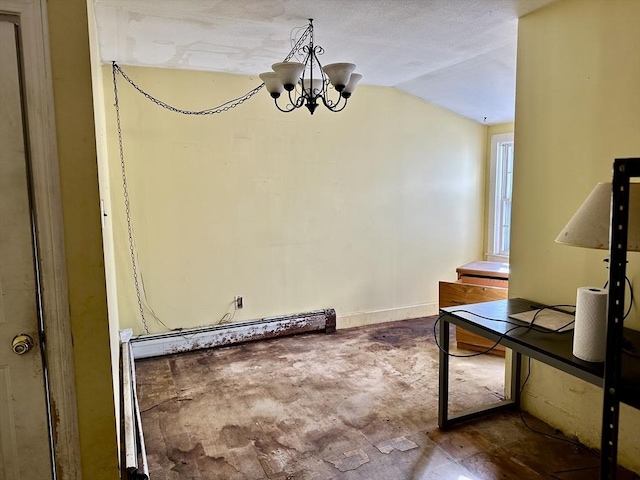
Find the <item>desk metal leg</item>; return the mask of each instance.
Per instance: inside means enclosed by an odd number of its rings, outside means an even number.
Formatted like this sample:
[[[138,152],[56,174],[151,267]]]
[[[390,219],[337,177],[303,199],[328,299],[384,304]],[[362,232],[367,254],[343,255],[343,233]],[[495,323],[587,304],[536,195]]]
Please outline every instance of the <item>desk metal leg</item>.
[[[460,423],[465,422],[491,414],[506,410],[519,409],[520,401],[521,359],[521,353],[513,351],[512,357],[511,388],[510,397],[511,398],[469,410],[459,415],[453,416],[449,416],[448,408],[449,394],[449,364],[450,358],[448,354],[450,344],[449,340],[450,324],[446,319],[446,315],[440,318],[439,331],[439,341],[440,345],[439,360],[439,392],[438,415],[438,424],[441,429],[445,429]]]
[[[510,394],[509,399],[513,402],[514,406],[518,409],[520,408],[521,396],[521,381],[522,359],[522,355],[518,352],[511,350],[511,383]]]
[[[438,424],[441,429],[449,427],[448,414],[448,402],[449,380],[449,355],[444,352],[449,352],[449,343],[450,323],[444,319],[446,318],[441,316],[439,323],[439,342],[440,346],[439,353],[439,391],[438,414]]]

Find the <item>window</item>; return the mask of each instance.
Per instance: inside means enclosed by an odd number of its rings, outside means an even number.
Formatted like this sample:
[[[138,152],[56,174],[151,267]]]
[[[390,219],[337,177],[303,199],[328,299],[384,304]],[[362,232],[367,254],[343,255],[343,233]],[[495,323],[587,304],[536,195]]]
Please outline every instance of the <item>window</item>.
[[[503,261],[508,259],[510,247],[510,233],[512,192],[514,149],[513,132],[491,136],[491,175],[489,204],[488,247],[487,256],[489,260]]]

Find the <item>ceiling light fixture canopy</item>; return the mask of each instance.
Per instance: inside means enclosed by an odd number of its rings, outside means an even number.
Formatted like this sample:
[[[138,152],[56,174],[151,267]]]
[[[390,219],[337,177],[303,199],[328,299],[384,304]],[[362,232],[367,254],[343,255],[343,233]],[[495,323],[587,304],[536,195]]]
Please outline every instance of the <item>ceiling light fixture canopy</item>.
[[[287,113],[304,106],[313,114],[320,101],[331,111],[338,112],[344,109],[362,75],[353,72],[356,66],[351,63],[336,63],[322,66],[317,56],[325,53],[322,47],[314,44],[313,19],[309,19],[309,24],[286,61],[272,64],[273,71],[259,74],[262,79],[276,106],[281,111]],[[278,99],[285,89],[288,94],[288,103],[283,109],[278,103]],[[287,61],[297,51],[304,55],[303,63]],[[329,83],[339,93],[336,101],[329,98]],[[299,47],[308,36],[309,44]]]

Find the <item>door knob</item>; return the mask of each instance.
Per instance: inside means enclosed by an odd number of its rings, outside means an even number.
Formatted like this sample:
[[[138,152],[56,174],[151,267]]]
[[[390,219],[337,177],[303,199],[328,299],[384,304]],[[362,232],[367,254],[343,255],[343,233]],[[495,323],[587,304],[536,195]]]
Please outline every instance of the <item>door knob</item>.
[[[33,348],[34,344],[34,340],[30,335],[26,334],[21,334],[14,337],[12,344],[13,352],[18,355],[22,355],[26,353]]]

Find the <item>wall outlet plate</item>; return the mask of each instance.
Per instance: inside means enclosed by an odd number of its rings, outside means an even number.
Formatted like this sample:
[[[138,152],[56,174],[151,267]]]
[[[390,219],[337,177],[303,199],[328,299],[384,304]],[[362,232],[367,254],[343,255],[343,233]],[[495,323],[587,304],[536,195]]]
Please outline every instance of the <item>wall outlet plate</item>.
[[[234,299],[234,305],[236,310],[241,309],[243,308],[244,304],[243,297],[241,296],[235,296]]]

